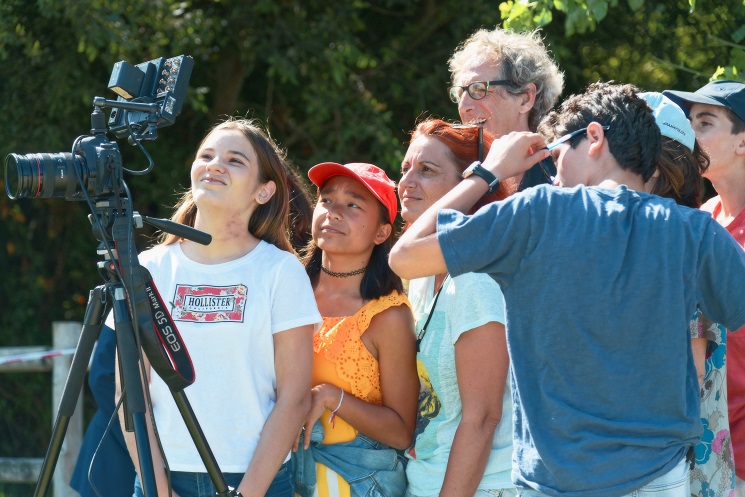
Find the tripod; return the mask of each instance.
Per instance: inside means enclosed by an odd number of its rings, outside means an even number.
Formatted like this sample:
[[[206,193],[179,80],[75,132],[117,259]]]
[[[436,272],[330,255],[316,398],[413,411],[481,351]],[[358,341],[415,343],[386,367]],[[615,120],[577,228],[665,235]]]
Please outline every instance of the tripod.
[[[134,213],[122,216],[121,199],[115,196],[97,200],[95,209],[102,222],[94,224],[94,234],[101,243],[99,250],[105,260],[98,263],[98,270],[105,282],[90,291],[81,333],[64,388],[50,442],[42,466],[34,496],[41,497],[46,495],[58,459],[65,434],[83,387],[88,364],[108,311],[113,310],[120,372],[124,402],[126,431],[134,431],[139,461],[139,472],[145,497],[158,497],[145,417],[146,406],[140,369],[140,349],[146,354],[153,368],[168,385],[185,424],[219,496],[240,496],[238,492],[228,486],[193,412],[183,389],[193,382],[193,370],[184,345],[175,326],[169,327],[170,334],[165,334],[164,328],[155,331],[154,318],[158,310],[158,323],[172,322],[146,269],[138,263],[132,235],[133,223],[142,228],[143,221],[169,233],[204,244],[210,243],[210,236],[191,228],[167,220],[151,218]]]

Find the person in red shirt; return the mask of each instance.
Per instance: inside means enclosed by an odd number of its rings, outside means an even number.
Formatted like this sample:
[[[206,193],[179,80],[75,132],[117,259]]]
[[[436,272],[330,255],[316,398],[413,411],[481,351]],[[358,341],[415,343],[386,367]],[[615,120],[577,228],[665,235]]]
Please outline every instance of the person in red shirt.
[[[663,93],[677,103],[688,113],[698,142],[710,156],[710,165],[704,176],[710,180],[718,195],[707,201],[701,208],[711,214],[738,242],[745,250],[745,84],[736,81],[724,80],[711,82],[695,92],[667,91]],[[735,459],[736,475],[736,497],[745,497],[745,326],[728,337],[727,364],[727,386],[729,419]]]

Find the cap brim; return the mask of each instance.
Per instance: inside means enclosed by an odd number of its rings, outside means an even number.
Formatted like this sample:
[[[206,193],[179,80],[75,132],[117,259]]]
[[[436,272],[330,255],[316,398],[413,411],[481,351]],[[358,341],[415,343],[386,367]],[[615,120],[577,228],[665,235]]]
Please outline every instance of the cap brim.
[[[690,92],[667,90],[661,93],[669,98],[684,110],[687,117],[690,110],[690,104],[695,103],[724,107],[727,107],[720,102],[712,98],[703,95]]]
[[[349,169],[338,163],[327,162],[318,164],[310,168],[308,172],[308,177],[314,184],[320,188],[330,178],[334,176],[345,176],[350,177],[359,181],[365,183],[358,175]]]
[[[386,208],[386,210],[390,211],[389,205],[381,196],[365,179],[346,167],[338,163],[328,162],[318,164],[310,168],[308,172],[309,179],[320,189],[330,177],[337,176],[344,176],[352,178],[363,184]],[[388,212],[392,225],[395,220],[397,212],[397,208],[392,213]]]

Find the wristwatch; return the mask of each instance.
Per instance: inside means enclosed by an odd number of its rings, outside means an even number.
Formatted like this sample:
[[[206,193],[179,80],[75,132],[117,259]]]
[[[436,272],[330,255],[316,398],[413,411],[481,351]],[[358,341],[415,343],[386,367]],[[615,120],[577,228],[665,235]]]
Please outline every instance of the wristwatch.
[[[462,176],[464,179],[472,175],[478,176],[485,180],[489,187],[488,193],[491,194],[495,193],[499,187],[500,180],[493,174],[481,165],[481,161],[475,161],[463,171]]]

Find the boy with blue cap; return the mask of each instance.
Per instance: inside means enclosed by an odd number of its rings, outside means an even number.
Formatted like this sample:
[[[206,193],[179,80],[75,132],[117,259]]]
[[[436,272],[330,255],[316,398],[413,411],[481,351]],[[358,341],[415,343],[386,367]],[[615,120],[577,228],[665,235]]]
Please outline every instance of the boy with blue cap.
[[[669,91],[662,92],[677,103],[688,113],[699,143],[709,155],[711,163],[705,177],[710,180],[718,195],[705,203],[702,209],[708,212],[745,248],[745,83],[730,80],[712,81],[695,92]],[[729,417],[736,469],[736,496],[745,497],[745,334],[741,328],[728,337],[727,374]]]

